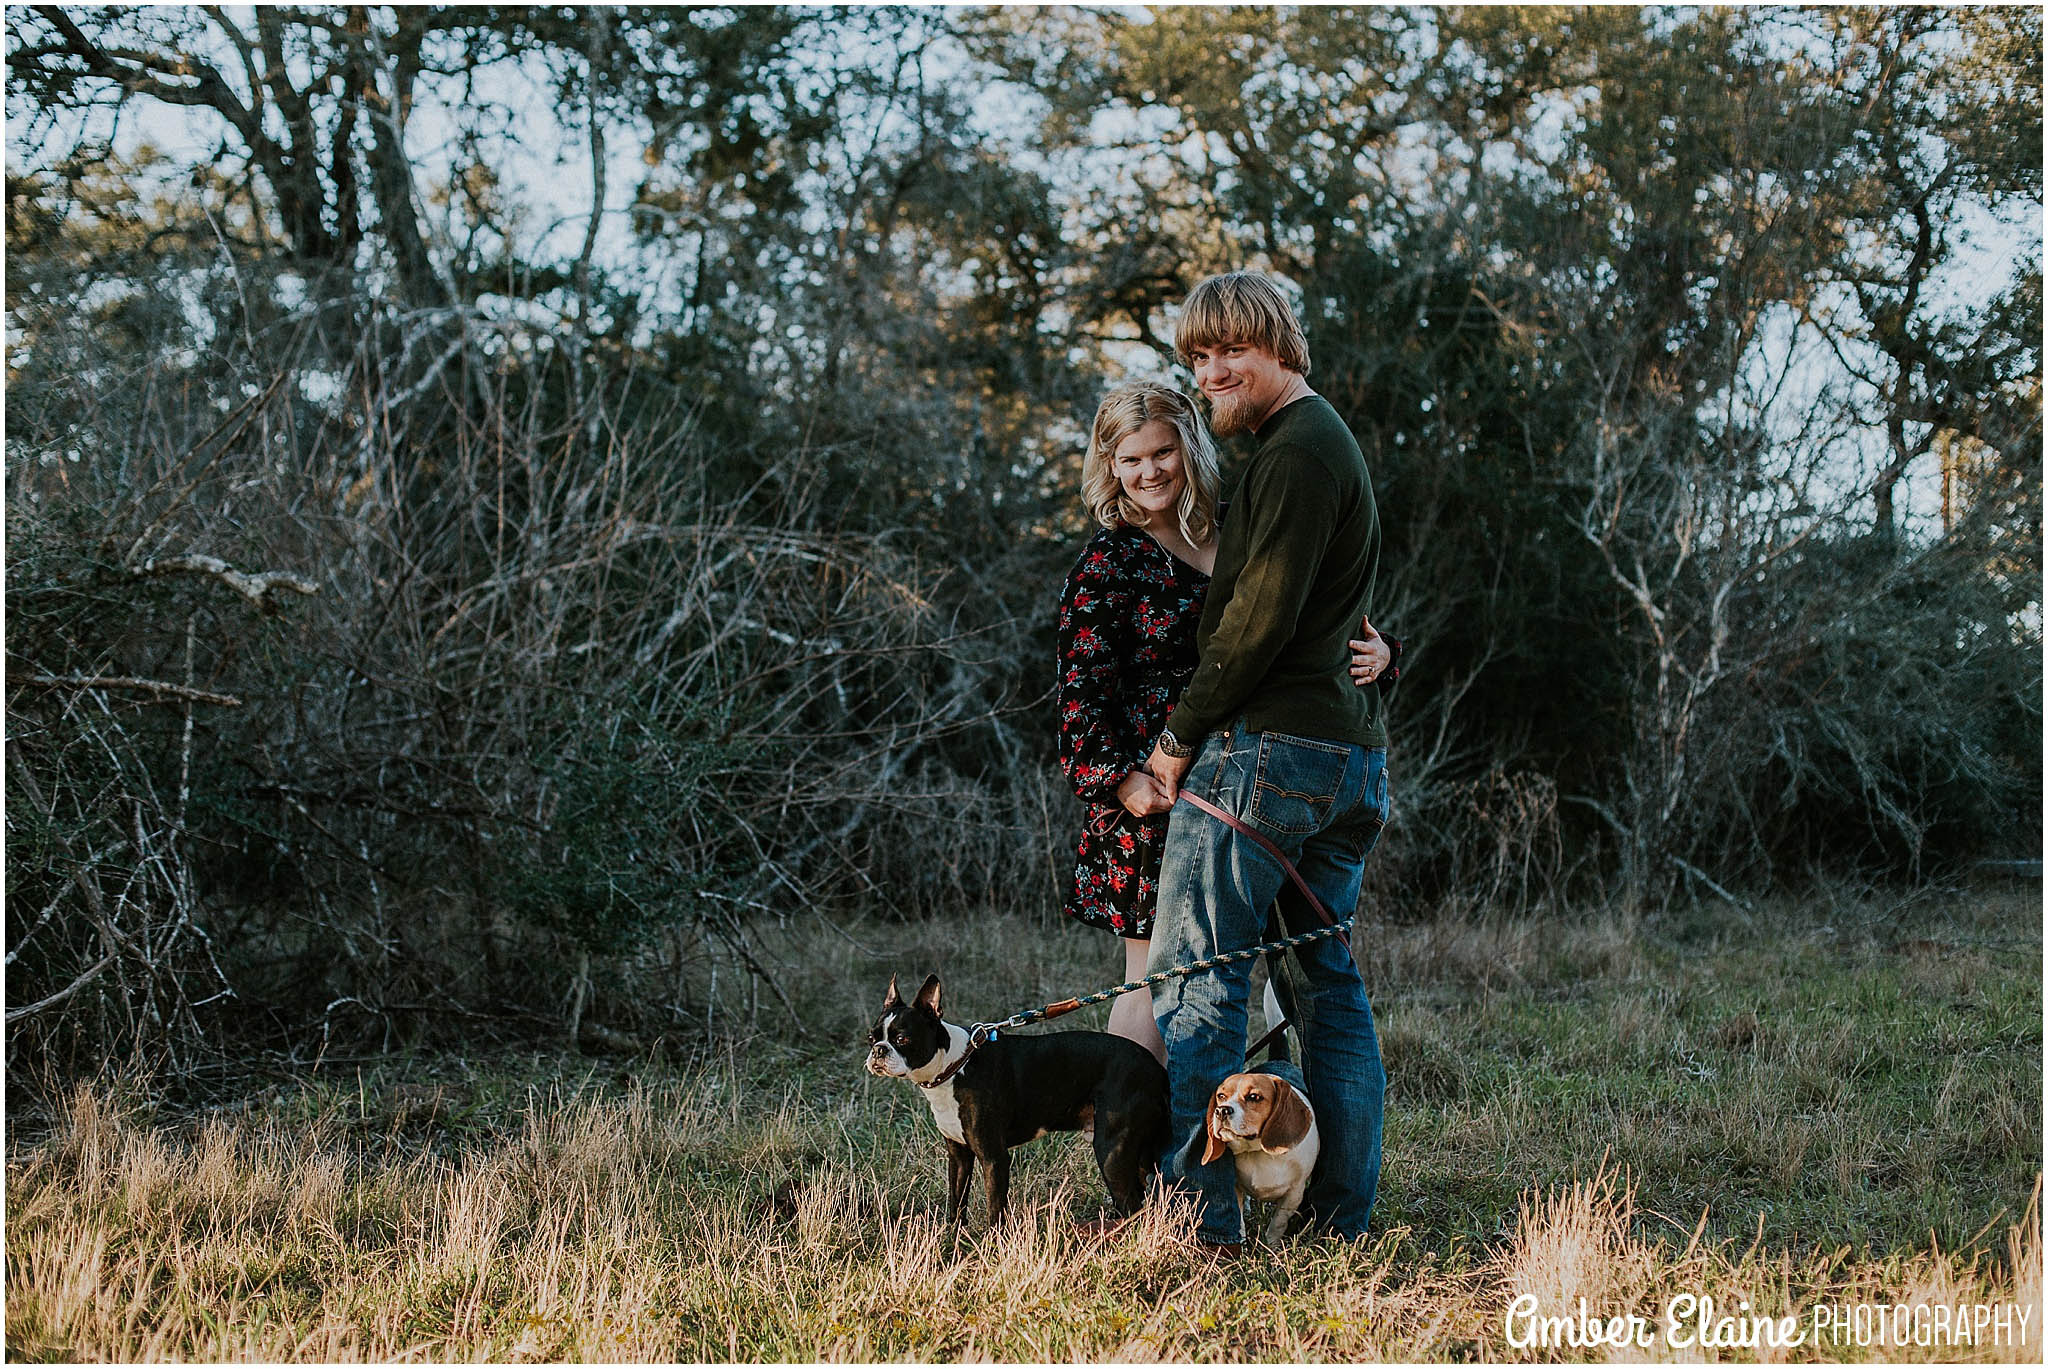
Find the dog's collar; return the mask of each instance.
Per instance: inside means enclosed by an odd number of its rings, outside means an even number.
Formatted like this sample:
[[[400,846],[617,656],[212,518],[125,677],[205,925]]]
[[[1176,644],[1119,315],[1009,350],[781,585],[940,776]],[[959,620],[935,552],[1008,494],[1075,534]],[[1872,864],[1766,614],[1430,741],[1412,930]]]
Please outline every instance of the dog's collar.
[[[935,1089],[944,1085],[957,1075],[984,1042],[995,1037],[995,1031],[988,1031],[985,1036],[978,1030],[967,1034],[967,1043],[960,1056],[948,1064],[939,1074],[929,1081],[916,1081],[921,1088],[928,1090]],[[946,1024],[950,1036],[954,1029],[951,1024]]]

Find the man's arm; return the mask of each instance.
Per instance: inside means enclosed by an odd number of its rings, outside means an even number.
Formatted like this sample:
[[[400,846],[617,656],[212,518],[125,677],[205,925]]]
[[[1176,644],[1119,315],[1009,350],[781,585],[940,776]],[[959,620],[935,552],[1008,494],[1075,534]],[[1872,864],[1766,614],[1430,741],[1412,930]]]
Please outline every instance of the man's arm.
[[[1247,554],[1194,676],[1168,720],[1166,729],[1184,744],[1192,744],[1233,719],[1250,698],[1274,658],[1290,640],[1338,521],[1337,490],[1327,474],[1314,462],[1282,450],[1253,470],[1233,512],[1246,521]],[[1191,759],[1172,757],[1156,746],[1145,767],[1176,791]]]

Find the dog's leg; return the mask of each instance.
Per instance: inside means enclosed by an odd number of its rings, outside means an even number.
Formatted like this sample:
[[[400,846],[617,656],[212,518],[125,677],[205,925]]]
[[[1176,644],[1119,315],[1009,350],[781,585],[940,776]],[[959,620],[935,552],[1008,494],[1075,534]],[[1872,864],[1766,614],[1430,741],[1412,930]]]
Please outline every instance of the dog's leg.
[[[1283,1238],[1300,1205],[1301,1195],[1297,1193],[1278,1199],[1274,1205],[1274,1211],[1265,1231],[1263,1239],[1268,1246],[1276,1246]]]
[[[999,1222],[1006,1214],[1011,1164],[1008,1152],[1004,1150],[993,1156],[984,1157],[984,1165],[991,1224]]]
[[[1127,1216],[1142,1207],[1144,1170],[1149,1159],[1125,1119],[1118,1116],[1105,1117],[1098,1111],[1093,1146],[1101,1176],[1115,1212],[1120,1216]]]
[[[948,1219],[958,1223],[964,1216],[975,1159],[972,1149],[967,1145],[946,1139],[945,1144],[948,1155]]]

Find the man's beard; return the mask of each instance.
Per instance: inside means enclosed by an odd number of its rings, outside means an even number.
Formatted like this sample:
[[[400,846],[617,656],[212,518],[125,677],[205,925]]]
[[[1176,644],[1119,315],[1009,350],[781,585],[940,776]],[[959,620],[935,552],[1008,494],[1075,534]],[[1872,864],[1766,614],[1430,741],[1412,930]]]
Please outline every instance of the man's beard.
[[[1211,397],[1210,424],[1213,433],[1219,437],[1230,437],[1252,431],[1256,424],[1250,398],[1240,390],[1230,394]]]

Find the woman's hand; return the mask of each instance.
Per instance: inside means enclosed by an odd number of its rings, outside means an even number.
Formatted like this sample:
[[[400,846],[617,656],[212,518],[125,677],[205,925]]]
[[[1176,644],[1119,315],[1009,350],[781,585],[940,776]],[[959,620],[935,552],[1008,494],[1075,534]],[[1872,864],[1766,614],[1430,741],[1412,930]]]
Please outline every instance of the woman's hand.
[[[1361,638],[1352,640],[1348,644],[1352,652],[1350,674],[1355,685],[1362,687],[1372,684],[1391,662],[1392,654],[1390,649],[1366,618],[1361,618]]]
[[[1134,770],[1119,786],[1116,797],[1133,816],[1143,817],[1168,811],[1173,807],[1173,799],[1168,796],[1163,785],[1146,770]]]

